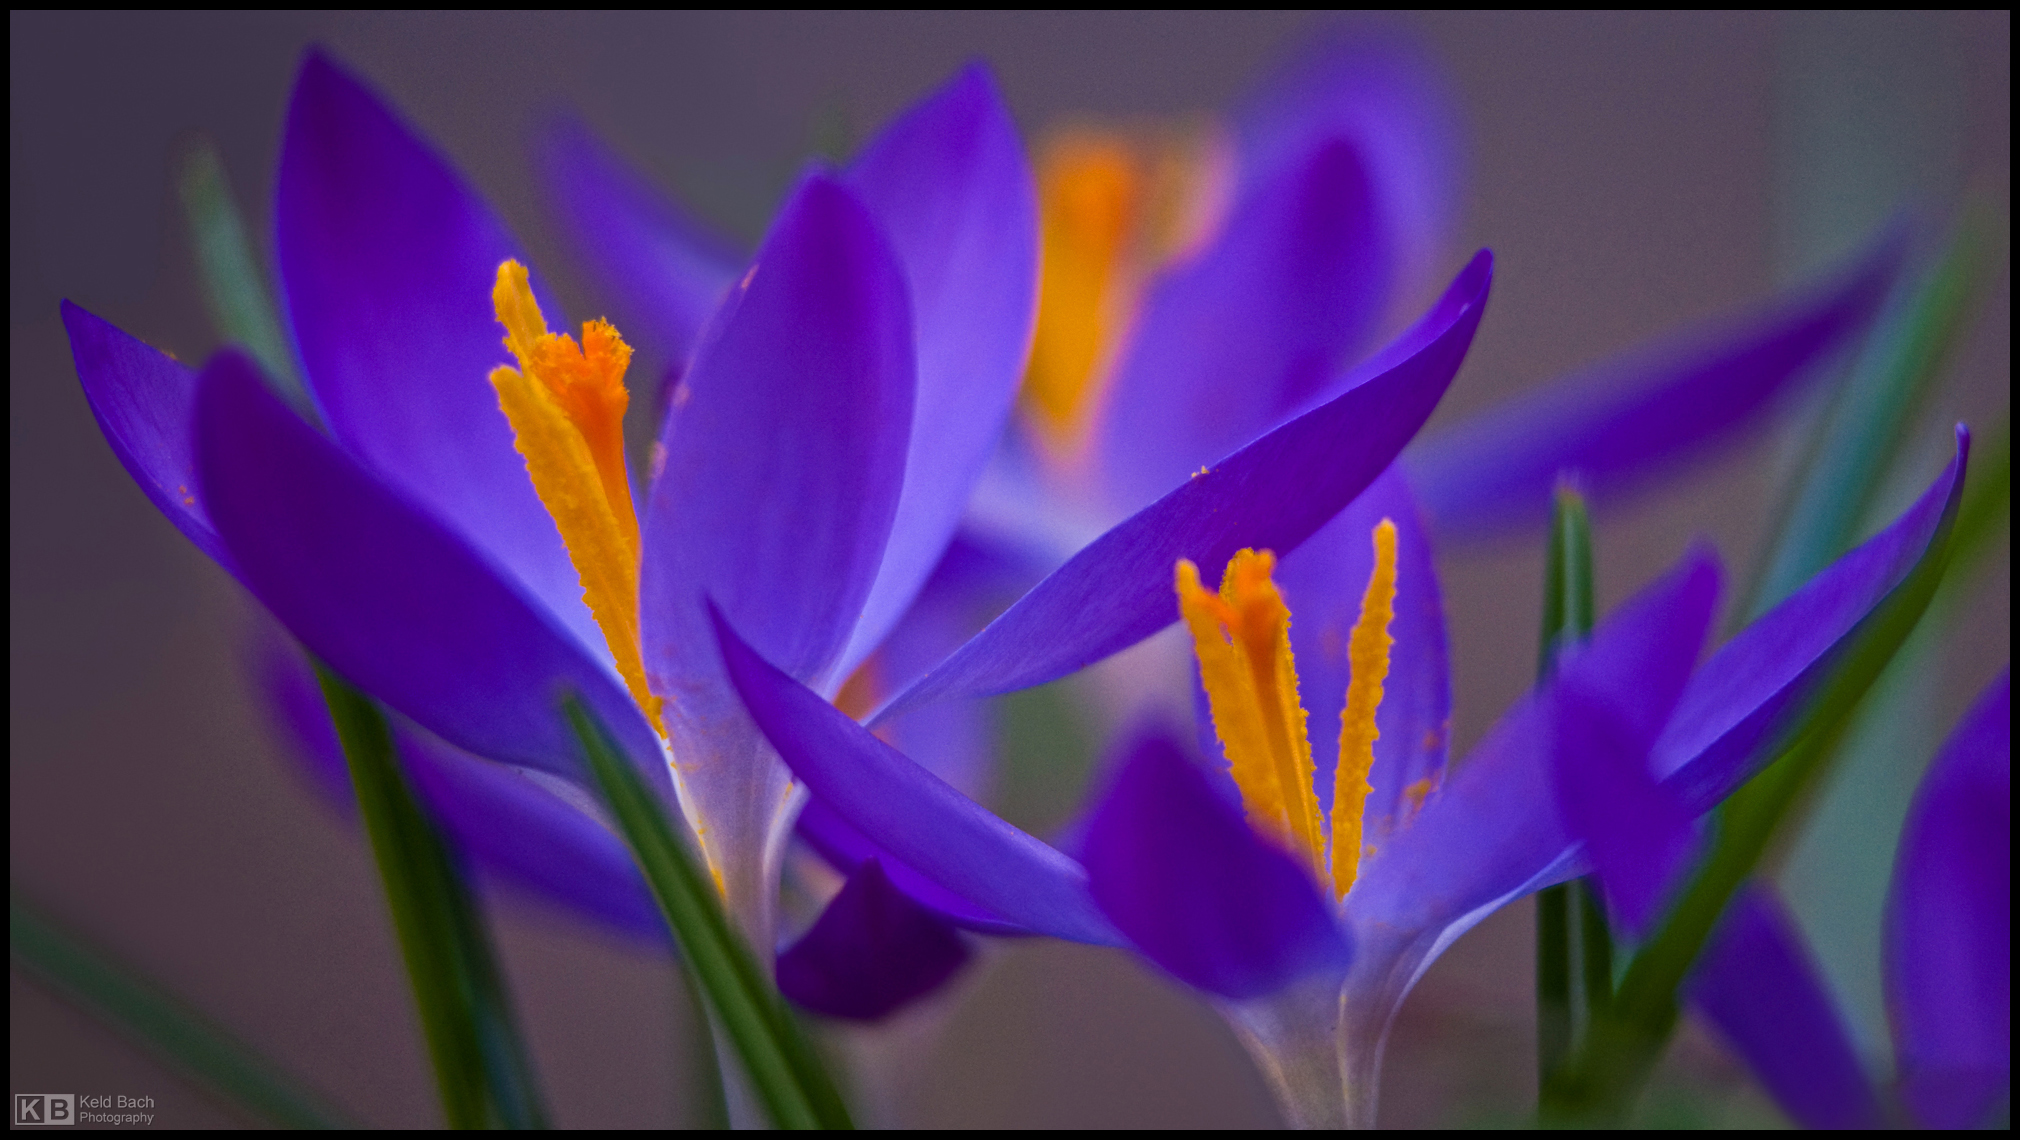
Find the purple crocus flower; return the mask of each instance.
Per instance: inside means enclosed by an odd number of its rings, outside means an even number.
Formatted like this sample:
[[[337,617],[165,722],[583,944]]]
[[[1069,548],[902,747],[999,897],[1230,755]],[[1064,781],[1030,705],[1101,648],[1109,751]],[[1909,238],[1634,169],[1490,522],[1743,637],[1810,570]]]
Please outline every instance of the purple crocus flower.
[[[1716,557],[1700,549],[1608,618],[1549,682],[1514,706],[1449,780],[1438,767],[1408,783],[1423,755],[1414,742],[1373,758],[1357,875],[1342,900],[1308,866],[1313,853],[1247,825],[1224,783],[1181,760],[1177,746],[1155,737],[1135,743],[1089,822],[1078,860],[996,818],[765,661],[720,613],[716,622],[730,673],[758,725],[813,792],[878,851],[881,869],[897,866],[960,901],[941,912],[952,923],[1102,944],[1126,943],[1220,1004],[1262,1063],[1294,1121],[1372,1125],[1382,1045],[1402,1000],[1439,952],[1488,913],[1532,891],[1584,872],[1588,858],[1574,839],[1584,818],[1574,802],[1560,813],[1552,758],[1638,748],[1674,817],[1687,823],[1741,784],[1823,676],[1863,619],[1944,532],[1962,484],[1964,438],[1957,459],[1899,521],[1824,571],[1694,669],[1719,594]],[[1042,586],[889,706],[891,712],[931,697],[983,692],[1048,680],[1068,613],[1045,606]],[[1408,574],[1429,572],[1429,559],[1403,554],[1424,541],[1419,520],[1378,487],[1346,516],[1381,510],[1397,534],[1385,561],[1397,584],[1390,684],[1408,709],[1430,703],[1412,688],[1443,689],[1443,642],[1411,645],[1411,634],[1436,622],[1406,623]],[[1072,562],[1121,563],[1134,552],[1098,544]],[[1418,604],[1435,604],[1435,579],[1424,577]],[[1612,789],[1597,768],[1589,801]]]
[[[1923,777],[1904,826],[1885,918],[1886,980],[1903,1108],[1920,1126],[1948,1128],[1982,1126],[2010,1082],[2010,671],[2003,671],[1967,712]],[[1688,996],[1746,1059],[1778,1103],[1801,1125],[1822,1128],[1882,1127],[1887,1115],[1800,935],[1770,886],[1756,880],[1734,899],[1688,982]],[[1631,740],[1560,752],[1558,771],[1566,814],[1584,840],[1613,910],[1632,932],[1645,931],[1689,870],[1697,840],[1689,811],[1673,789],[1657,781]]]
[[[1011,126],[984,72],[971,68],[897,122],[847,172],[803,178],[756,258],[709,322],[674,393],[639,531],[637,650],[649,697],[664,700],[662,741],[591,579],[542,479],[542,447],[498,407],[512,383],[496,320],[519,342],[547,304],[536,277],[500,272],[519,253],[494,217],[437,157],[356,81],[318,55],[305,63],[289,115],[276,209],[283,293],[310,390],[330,435],[318,432],[271,394],[249,359],[228,351],[196,374],[72,305],[66,309],[81,378],[111,444],[164,513],[251,590],[301,643],[398,714],[416,782],[461,841],[504,869],[638,926],[636,878],[597,816],[555,705],[562,690],[576,690],[693,826],[741,924],[768,947],[781,844],[803,797],[724,683],[701,603],[710,598],[797,680],[831,695],[896,622],[935,565],[1013,395],[1031,311],[1032,215],[1029,184]],[[1483,255],[1426,317],[1317,406],[1120,526],[1030,594],[1019,611],[1059,634],[1001,640],[932,674],[944,691],[1018,660],[1020,678],[1061,675],[1157,628],[1169,562],[1181,545],[1205,557],[1258,543],[1291,549],[1366,487],[1424,422],[1457,369],[1481,314],[1491,272]],[[569,368],[597,368],[615,335],[590,327]],[[543,342],[512,347],[529,377],[538,374]],[[603,537],[621,545],[623,512],[611,510]],[[901,886],[916,875],[893,858],[880,863]]]
[[[727,606],[794,675],[831,693],[888,631],[938,560],[1014,395],[1029,325],[1036,242],[1031,189],[1013,127],[985,73],[971,69],[900,119],[847,171],[811,170],[793,191],[750,269],[716,309],[666,417],[643,511],[632,515],[628,472],[607,433],[623,410],[623,346],[606,324],[586,326],[582,345],[546,335],[540,313],[557,311],[501,223],[440,158],[357,81],[319,53],[306,59],[290,105],[277,190],[277,244],[283,299],[324,435],[274,397],[250,360],[229,350],[195,373],[74,306],[64,308],[81,379],[109,442],[160,510],[235,576],[313,653],[398,714],[417,782],[460,839],[576,899],[603,898],[625,923],[636,920],[636,879],[597,816],[556,701],[571,689],[604,721],[693,830],[741,925],[768,949],[780,848],[801,797],[722,681],[701,599]],[[596,424],[565,405],[576,399],[606,401]],[[567,869],[598,872],[589,883],[564,882]],[[539,434],[574,427],[573,444]]]
[[[1044,262],[1022,445],[1000,452],[967,516],[970,530],[1043,570],[1198,471],[1343,389],[1336,363],[1363,354],[1380,324],[1440,257],[1457,203],[1457,116],[1434,66],[1404,38],[1331,34],[1294,53],[1233,107],[1212,162],[1192,182],[1219,188],[1198,232],[1149,259],[1147,242],[1114,232],[1115,194],[1130,194],[1127,140],[1075,138],[1048,157],[1040,172]],[[1313,691],[1344,692],[1347,665],[1337,633],[1352,624],[1355,599],[1335,584],[1368,576],[1367,528],[1384,515],[1413,520],[1403,528],[1396,683],[1383,703],[1370,828],[1379,833],[1444,766],[1450,701],[1442,610],[1412,480],[1429,488],[1430,521],[1458,534],[1521,520],[1563,466],[1585,469],[1603,499],[1743,424],[1816,369],[1806,367],[1859,330],[1893,280],[1902,243],[1890,238],[1832,277],[1746,317],[1693,330],[1597,366],[1415,449],[1350,510],[1293,552],[1280,544],[1284,588],[1301,615],[1291,637]],[[580,249],[630,321],[677,371],[697,340],[699,323],[742,265],[730,248],[645,184],[577,127],[556,131],[548,151],[549,184]],[[980,771],[977,713],[915,701],[879,729],[943,776]],[[801,819],[800,836],[846,873],[879,853],[817,799]],[[957,900],[886,859],[876,882],[844,903],[891,886],[958,912]],[[930,654],[877,662],[885,690],[933,664]],[[914,739],[916,718],[937,716],[972,747]],[[1314,743],[1317,766],[1330,770],[1336,742],[1322,732]],[[838,1008],[835,999],[787,988],[813,1006]],[[902,958],[903,946],[884,944],[878,954]]]

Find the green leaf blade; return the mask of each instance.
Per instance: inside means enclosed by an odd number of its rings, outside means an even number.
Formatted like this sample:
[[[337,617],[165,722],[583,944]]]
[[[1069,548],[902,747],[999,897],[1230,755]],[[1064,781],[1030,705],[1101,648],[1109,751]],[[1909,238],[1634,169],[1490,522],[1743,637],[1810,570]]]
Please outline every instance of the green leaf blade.
[[[427,1040],[446,1117],[457,1128],[546,1128],[546,1116],[489,937],[452,850],[415,798],[398,766],[391,732],[383,716],[368,698],[318,663],[318,676],[349,766],[361,816],[377,863]]]
[[[845,1103],[771,981],[729,921],[714,891],[640,775],[582,703],[571,696],[564,703],[564,712],[582,747],[588,766],[644,874],[694,976],[741,1060],[757,1095],[777,1126],[784,1128],[853,1128]]]
[[[153,981],[23,899],[10,896],[10,954],[16,964],[60,994],[107,1022],[115,1029],[181,1071],[226,1104],[273,1126],[300,1129],[354,1129],[362,1126],[222,1028]]]

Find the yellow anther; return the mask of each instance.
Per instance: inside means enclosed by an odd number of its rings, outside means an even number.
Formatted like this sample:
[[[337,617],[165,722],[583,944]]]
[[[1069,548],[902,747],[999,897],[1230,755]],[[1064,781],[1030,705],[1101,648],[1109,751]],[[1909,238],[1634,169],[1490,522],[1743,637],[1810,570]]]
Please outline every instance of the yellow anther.
[[[1040,162],[1041,256],[1040,298],[1025,394],[1037,420],[1058,445],[1069,444],[1082,427],[1097,377],[1123,306],[1121,295],[1129,281],[1122,261],[1142,203],[1143,185],[1136,158],[1124,138],[1085,130],[1064,136],[1050,144]]]
[[[1375,717],[1383,697],[1393,640],[1388,631],[1393,618],[1397,571],[1397,534],[1394,522],[1385,518],[1373,529],[1374,564],[1363,597],[1360,613],[1349,641],[1350,680],[1344,704],[1332,810],[1332,875],[1337,897],[1344,898],[1356,880],[1361,851],[1365,802],[1372,788],[1367,778],[1374,762],[1374,746],[1379,734]]]
[[[538,496],[554,520],[584,588],[584,598],[634,699],[662,734],[661,700],[647,689],[640,646],[638,603],[640,537],[623,450],[622,419],[629,397],[622,381],[632,352],[606,321],[585,322],[580,347],[570,336],[550,334],[531,291],[526,269],[513,260],[500,265],[492,297],[498,320],[506,328],[505,346],[519,362],[519,370],[500,365],[489,376]]]
[[[1308,861],[1316,877],[1325,878],[1325,833],[1314,790],[1314,771],[1289,640],[1289,612],[1272,581],[1273,553],[1243,550],[1228,564],[1218,596],[1203,588],[1196,565],[1180,559],[1176,573],[1180,608],[1190,630],[1217,732],[1252,826],[1278,839]]]
[[[1373,531],[1375,562],[1349,642],[1350,681],[1346,695],[1330,825],[1321,817],[1314,788],[1314,768],[1289,637],[1290,613],[1271,577],[1275,561],[1272,552],[1241,551],[1228,563],[1218,595],[1203,588],[1196,565],[1182,558],[1176,565],[1176,586],[1181,614],[1190,630],[1214,725],[1251,825],[1307,858],[1316,880],[1332,884],[1336,898],[1343,899],[1353,884],[1363,852],[1363,819],[1377,734],[1376,719],[1389,666],[1396,579],[1397,528],[1386,518]],[[1405,791],[1414,809],[1432,789],[1422,780]]]

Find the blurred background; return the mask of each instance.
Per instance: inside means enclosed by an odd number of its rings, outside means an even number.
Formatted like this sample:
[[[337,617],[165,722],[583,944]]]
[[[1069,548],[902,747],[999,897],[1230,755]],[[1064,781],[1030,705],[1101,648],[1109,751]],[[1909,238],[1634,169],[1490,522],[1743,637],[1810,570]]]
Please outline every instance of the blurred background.
[[[101,440],[77,385],[56,306],[66,296],[189,362],[215,348],[173,195],[173,166],[200,130],[216,141],[255,232],[265,234],[281,116],[301,50],[320,41],[374,84],[495,203],[577,317],[602,311],[537,200],[525,145],[544,115],[571,106],[620,151],[725,231],[753,240],[808,152],[844,150],[975,55],[990,61],[1029,139],[1073,119],[1128,124],[1213,111],[1311,23],[1295,15],[183,16],[13,14],[10,18],[10,879],[16,888],[118,952],[374,1125],[438,1125],[433,1086],[375,874],[361,839],[321,802],[273,729],[244,670],[252,615],[239,590],[156,515]],[[1437,15],[1385,21],[1417,33],[1449,74],[1470,147],[1462,227],[1448,269],[1481,244],[1499,256],[1495,299],[1436,426],[1677,324],[1743,307],[1850,248],[1902,202],[1950,207],[1967,193],[1998,217],[1994,275],[1895,474],[1896,503],[1937,469],[1949,422],[1990,429],[2005,411],[2009,372],[2010,14],[1884,16]],[[938,1007],[868,1039],[866,1052],[917,1066],[885,1090],[891,1120],[931,1126],[1269,1126],[1277,1118],[1250,1063],[1213,1013],[1123,955],[1065,945],[998,945]],[[1877,910],[1905,797],[1936,740],[2010,654],[2007,538],[1885,689],[1893,732],[1840,771],[1780,871],[1876,1066],[1887,1063],[1877,986]],[[686,999],[661,956],[507,893],[492,898],[493,922],[557,1124],[666,1128],[688,1119]],[[1392,1127],[1518,1123],[1534,1101],[1531,912],[1524,903],[1489,919],[1440,960],[1409,1001],[1390,1048],[1381,1119]],[[1598,524],[1601,609],[1641,586],[1701,534],[1742,569],[1757,557],[1787,463],[1774,432],[1759,432]],[[1457,757],[1533,675],[1543,559],[1534,544],[1445,550],[1442,568],[1454,650]],[[169,1126],[245,1124],[16,969],[10,976],[10,1085],[152,1096]],[[1774,1122],[1774,1111],[1706,1033],[1681,1035],[1648,1106],[1651,1122],[1710,1126]],[[1070,723],[1032,740],[1027,707],[1001,785],[1027,819],[1063,818],[1088,768]]]

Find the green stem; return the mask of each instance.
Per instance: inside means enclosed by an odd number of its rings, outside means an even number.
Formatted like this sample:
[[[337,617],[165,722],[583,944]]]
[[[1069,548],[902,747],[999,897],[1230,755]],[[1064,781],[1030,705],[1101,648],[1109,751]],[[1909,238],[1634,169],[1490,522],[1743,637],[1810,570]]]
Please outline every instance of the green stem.
[[[1565,883],[1538,892],[1536,908],[1536,988],[1539,1091],[1547,1087],[1564,1068],[1593,1008],[1602,1008],[1611,997],[1610,936],[1593,887],[1588,883]],[[1595,577],[1589,514],[1583,497],[1568,478],[1561,480],[1556,490],[1546,564],[1545,592],[1538,667],[1539,683],[1551,676],[1562,648],[1588,638],[1596,622]],[[1595,989],[1594,964],[1604,965],[1604,985]],[[1582,1009],[1576,998],[1575,976],[1584,980]]]
[[[572,695],[564,700],[563,711],[580,744],[588,767],[657,900],[687,964],[742,1063],[750,1085],[776,1125],[782,1128],[852,1128],[844,1101],[767,974],[726,917],[718,891],[704,875],[682,839],[675,835],[659,799],[585,706]]]
[[[10,896],[10,954],[19,967],[177,1068],[226,1104],[275,1127],[304,1129],[346,1129],[362,1127],[232,1035],[151,980],[17,896]]]
[[[416,800],[399,767],[388,722],[372,702],[318,662],[317,673],[349,766],[360,813],[377,863],[419,1011],[448,1123],[456,1128],[543,1128],[546,1120],[489,939],[451,848]]]

